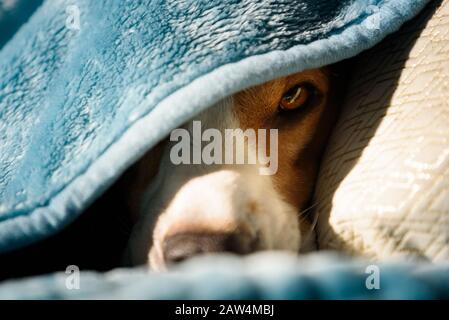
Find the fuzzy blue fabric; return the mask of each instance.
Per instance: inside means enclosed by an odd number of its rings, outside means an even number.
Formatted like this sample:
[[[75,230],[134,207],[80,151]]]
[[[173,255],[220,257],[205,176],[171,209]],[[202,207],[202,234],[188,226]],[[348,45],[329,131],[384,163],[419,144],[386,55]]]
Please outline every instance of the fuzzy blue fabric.
[[[79,282],[73,277],[75,273],[57,273],[24,280],[5,282],[0,287],[0,299],[449,299],[449,265],[426,265],[406,263],[386,263],[379,265],[373,265],[366,261],[349,259],[345,257],[327,253],[307,255],[300,258],[280,253],[264,253],[242,258],[223,256],[197,258],[182,265],[172,272],[161,274],[149,273],[143,269],[121,269],[106,273],[82,272],[79,276]]]
[[[134,161],[177,126],[220,99],[247,87],[281,76],[309,68],[323,66],[352,56],[374,45],[420,11],[428,0],[273,0],[269,1],[249,0],[162,1],[148,0],[132,1],[96,0],[46,0],[14,35],[3,35],[6,42],[0,52],[0,253],[19,248],[51,235],[72,221]],[[25,0],[0,0],[0,8]],[[22,14],[20,10],[11,10],[2,18]],[[9,24],[0,20],[0,27]]]
[[[2,48],[20,27],[30,16],[35,10],[38,7],[42,4],[43,0],[31,0],[27,1],[21,0],[0,0],[0,49]]]

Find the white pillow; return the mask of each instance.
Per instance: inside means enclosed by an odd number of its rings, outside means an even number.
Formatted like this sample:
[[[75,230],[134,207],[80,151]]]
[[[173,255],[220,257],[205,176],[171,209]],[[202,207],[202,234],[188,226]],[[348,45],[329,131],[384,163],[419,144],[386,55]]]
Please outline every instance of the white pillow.
[[[433,261],[449,261],[449,0],[433,2],[416,18],[376,47],[358,57],[341,117],[332,136],[320,173],[316,194],[318,221],[317,231],[320,249],[335,249],[358,255],[365,255],[378,260],[398,256],[426,258]]]

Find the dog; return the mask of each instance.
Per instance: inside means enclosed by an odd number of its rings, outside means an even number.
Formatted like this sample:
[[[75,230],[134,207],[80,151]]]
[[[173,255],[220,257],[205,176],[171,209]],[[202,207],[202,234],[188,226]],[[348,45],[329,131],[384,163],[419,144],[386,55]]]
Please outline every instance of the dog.
[[[254,164],[176,164],[170,159],[177,141],[167,138],[145,155],[127,172],[126,187],[127,203],[135,224],[129,242],[127,253],[132,265],[147,264],[154,270],[163,270],[172,265],[197,255],[216,253],[248,254],[259,250],[286,250],[296,252],[306,252],[315,249],[314,219],[310,212],[312,195],[323,151],[338,114],[340,80],[333,66],[304,71],[267,82],[242,91],[220,101],[180,128],[191,134],[196,120],[206,129],[212,128],[221,133],[228,129],[240,129],[240,135],[248,129],[257,129],[256,136],[260,136],[260,129],[277,130],[276,143],[277,163],[273,174],[261,174],[259,168],[269,165],[259,157]],[[256,142],[247,148],[260,148],[267,155],[273,155],[273,141],[263,144]],[[231,152],[244,152],[234,148]]]

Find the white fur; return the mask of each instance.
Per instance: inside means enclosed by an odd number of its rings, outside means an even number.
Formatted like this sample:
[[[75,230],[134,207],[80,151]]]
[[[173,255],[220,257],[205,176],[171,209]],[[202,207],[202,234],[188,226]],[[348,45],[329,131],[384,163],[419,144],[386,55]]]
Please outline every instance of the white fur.
[[[164,269],[162,245],[165,238],[175,232],[188,232],[200,225],[211,231],[223,232],[234,230],[243,225],[253,235],[258,237],[264,249],[281,249],[299,251],[300,235],[296,209],[284,201],[274,187],[272,177],[258,174],[259,165],[173,165],[169,158],[170,148],[174,143],[169,142],[163,154],[158,175],[147,190],[141,211],[141,220],[134,230],[130,244],[131,256],[134,263],[147,263],[149,259],[153,269]],[[201,114],[196,120],[200,120],[204,128],[215,128],[221,131],[241,127],[233,111],[233,97],[224,100]],[[191,121],[184,128],[191,130]],[[256,212],[251,212],[255,208]]]

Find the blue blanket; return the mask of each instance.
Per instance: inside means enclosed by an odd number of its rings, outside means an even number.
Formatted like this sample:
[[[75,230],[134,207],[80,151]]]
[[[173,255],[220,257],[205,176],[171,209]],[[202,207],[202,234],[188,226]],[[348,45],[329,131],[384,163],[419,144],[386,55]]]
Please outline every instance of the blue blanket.
[[[353,56],[377,43],[419,12],[428,0],[271,0],[183,1],[45,0],[25,23],[26,18],[41,1],[0,1],[0,162],[0,254],[17,249],[54,234],[75,219],[136,160],[174,128],[220,99],[247,87],[281,76],[309,68],[323,66]],[[319,260],[300,269],[295,258],[284,266],[262,263],[268,267],[258,275],[256,266],[241,260],[212,260],[185,267],[183,272],[161,276],[149,275],[140,270],[116,271],[112,274],[85,273],[82,277],[85,285],[80,291],[67,291],[59,275],[3,284],[0,288],[0,298],[17,297],[154,297],[188,298],[205,297],[329,298],[390,297],[433,298],[448,295],[449,282],[445,266],[434,266],[422,274],[405,266],[385,268],[386,279],[397,279],[398,292],[388,282],[390,290],[374,293],[361,286],[360,263],[332,258]],[[332,270],[322,269],[317,275],[312,272],[322,263]],[[416,288],[416,292],[407,290],[407,285]],[[185,291],[192,286],[195,291]],[[217,269],[221,262],[224,269]],[[233,281],[225,281],[233,275]]]
[[[167,299],[444,299],[449,299],[449,265],[434,265],[403,263],[387,263],[375,265],[363,260],[355,260],[329,253],[322,253],[299,257],[277,253],[266,253],[240,258],[224,256],[197,258],[179,267],[172,272],[163,274],[148,273],[145,269],[119,269],[107,273],[83,272],[77,279],[72,272],[52,274],[26,280],[5,282],[0,288],[0,299]]]

